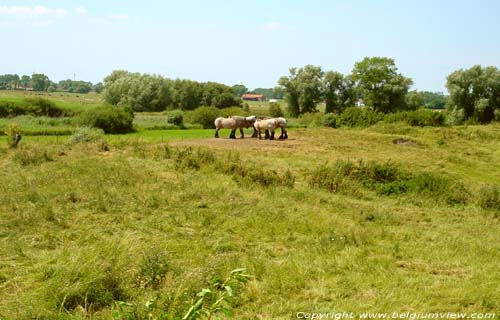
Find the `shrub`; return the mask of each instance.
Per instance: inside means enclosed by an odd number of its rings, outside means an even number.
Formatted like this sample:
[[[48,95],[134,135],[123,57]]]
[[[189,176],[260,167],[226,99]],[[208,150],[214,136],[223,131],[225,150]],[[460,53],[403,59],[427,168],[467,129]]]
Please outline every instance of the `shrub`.
[[[55,117],[59,117],[64,115],[64,111],[60,108],[56,106],[54,102],[47,99],[41,98],[29,98],[24,100],[28,105],[28,110],[27,114],[30,114],[34,116],[42,116]]]
[[[225,117],[236,116],[244,116],[248,115],[242,108],[238,107],[231,107],[227,108],[221,109],[219,111],[219,116]]]
[[[478,203],[480,207],[484,208],[485,209],[491,209],[495,210],[500,211],[500,186],[496,185],[484,185],[481,189],[479,193]]]
[[[102,141],[104,137],[104,133],[103,129],[86,127],[82,127],[77,129],[69,139],[67,143],[69,145],[77,144],[78,143],[91,142],[95,142]]]
[[[141,263],[138,275],[139,285],[141,288],[148,287],[152,287],[153,289],[157,289],[165,277],[169,269],[169,265],[167,261],[166,257],[162,252],[157,249],[154,249],[145,255]]]
[[[322,119],[323,126],[332,128],[336,128],[337,126],[337,117],[336,115],[332,113],[328,113],[323,116],[323,121]]]
[[[133,117],[125,110],[123,108],[111,106],[105,106],[86,111],[80,116],[79,125],[102,129],[106,133],[125,133],[133,131]]]
[[[205,129],[215,128],[214,122],[216,118],[220,116],[220,110],[215,107],[200,107],[192,111],[187,112],[185,118],[186,122],[193,124],[200,124]]]
[[[166,120],[168,124],[172,124],[178,126],[183,126],[183,112],[180,110],[178,110],[168,111]]]
[[[34,149],[26,149],[17,151],[14,155],[13,158],[14,161],[23,166],[35,165],[39,165],[45,162],[53,161],[53,157],[51,153],[44,149],[32,148]]]
[[[56,106],[54,102],[43,98],[29,98],[20,102],[4,101],[0,101],[0,117],[14,117],[20,115],[45,116],[52,117],[59,117],[64,116],[67,112]]]
[[[275,102],[271,102],[269,105],[269,115],[272,117],[283,117],[284,114],[282,109],[281,108],[280,104]]]
[[[349,107],[344,110],[340,116],[338,120],[338,125],[342,126],[353,127],[367,127],[377,123],[382,120],[385,116],[381,113],[373,110],[366,107],[362,108],[358,107]]]
[[[426,109],[420,109],[412,112],[408,112],[407,123],[412,126],[444,126],[446,118],[442,112],[434,111]]]

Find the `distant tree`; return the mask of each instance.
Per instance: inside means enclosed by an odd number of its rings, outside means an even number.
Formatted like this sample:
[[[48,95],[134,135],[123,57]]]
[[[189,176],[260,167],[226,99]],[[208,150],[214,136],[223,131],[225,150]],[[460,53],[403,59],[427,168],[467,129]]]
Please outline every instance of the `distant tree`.
[[[98,83],[92,86],[92,91],[93,91],[99,94],[100,93],[101,93],[104,87],[103,83],[101,82]]]
[[[203,90],[203,86],[199,83],[195,81],[187,80],[183,80],[177,79],[174,84],[175,92],[175,104],[174,108],[184,110],[193,110],[201,105]]]
[[[447,78],[446,86],[450,94],[449,101],[449,109],[451,114],[456,116],[460,114],[461,120],[472,119],[481,123],[488,123],[495,119],[500,120],[500,71],[495,67],[483,67],[477,65],[465,70],[461,69],[450,74]]]
[[[104,79],[104,89],[103,94],[105,101],[113,105],[129,105],[135,111],[163,111],[168,107],[173,105],[174,99],[174,94],[173,81],[159,76],[135,73],[130,73],[126,71],[113,71],[113,73]]]
[[[407,78],[397,72],[397,68],[393,59],[382,57],[376,57],[368,58],[356,63],[352,72],[352,77],[361,93],[366,104],[372,107],[377,111],[386,113],[405,109],[405,98],[408,91],[413,82],[410,78]]]
[[[323,93],[326,107],[325,108],[325,113],[329,113],[334,112],[340,114],[345,108],[354,106],[356,101],[356,93],[354,87],[354,83],[349,76],[345,76],[338,72],[330,71],[325,73],[323,80]]]
[[[424,107],[424,94],[421,92],[414,90],[415,91],[410,91],[406,96],[406,109],[409,110],[416,110],[422,107]]]
[[[20,81],[20,79],[18,75],[16,74],[3,74],[5,75],[0,75],[0,88],[5,89],[17,89],[19,85]]]
[[[25,89],[29,86],[31,82],[31,78],[27,75],[23,75],[20,80],[20,85]]]
[[[240,84],[236,84],[231,87],[233,91],[233,95],[236,97],[242,97],[240,96],[248,92],[248,88],[244,85]]]
[[[422,91],[424,102],[425,107],[431,109],[445,109],[448,98],[449,97],[445,95],[441,92],[436,92]]]
[[[33,74],[32,77],[32,86],[34,91],[46,91],[49,86],[50,86],[51,82],[49,78],[44,74]]]
[[[76,81],[69,79],[60,81],[59,82],[57,86],[59,90],[64,91],[79,93],[87,93],[91,91],[92,89],[92,83],[83,81]]]
[[[219,108],[224,108],[234,106],[241,106],[242,102],[240,98],[234,97],[231,87],[226,85],[214,82],[207,82],[202,85],[203,91],[202,96],[201,105],[206,106],[211,106]]]

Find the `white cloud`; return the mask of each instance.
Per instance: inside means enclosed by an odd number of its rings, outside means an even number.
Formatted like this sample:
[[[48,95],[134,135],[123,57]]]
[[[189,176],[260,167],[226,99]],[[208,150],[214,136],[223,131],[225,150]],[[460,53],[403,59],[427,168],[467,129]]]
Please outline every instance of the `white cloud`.
[[[18,18],[42,18],[46,19],[51,18],[59,18],[67,16],[68,14],[67,10],[58,8],[49,8],[41,5],[37,5],[32,7],[14,6],[0,6],[0,15],[3,15]]]
[[[112,20],[128,20],[129,18],[130,17],[126,14],[114,14],[116,15],[111,15],[109,18]]]
[[[87,10],[84,6],[80,6],[76,8],[75,7],[75,12],[79,15],[86,15],[88,11]]]
[[[275,30],[282,29],[283,27],[283,25],[279,22],[273,21],[275,22],[271,22],[264,25],[264,29],[265,28],[269,30]]]

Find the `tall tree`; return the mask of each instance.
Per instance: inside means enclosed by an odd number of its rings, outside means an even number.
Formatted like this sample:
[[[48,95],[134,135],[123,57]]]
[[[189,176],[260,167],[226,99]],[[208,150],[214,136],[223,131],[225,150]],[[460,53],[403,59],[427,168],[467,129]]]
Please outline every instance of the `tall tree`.
[[[34,91],[46,91],[49,86],[50,86],[51,82],[49,78],[44,74],[33,74],[32,77],[32,86]]]
[[[354,88],[354,83],[350,77],[334,71],[329,71],[325,73],[323,80],[323,92],[325,103],[325,113],[340,113],[347,107],[355,105],[356,95]]]
[[[31,78],[27,75],[23,75],[20,80],[20,85],[25,89],[29,86],[31,82]]]
[[[288,77],[281,77],[278,82],[285,92],[285,98],[287,101],[289,113],[293,116],[297,116],[303,113],[316,111],[316,105],[322,100],[322,82],[323,72],[319,66],[307,65],[302,68],[289,68],[290,74]]]
[[[446,86],[450,94],[449,101],[450,114],[463,118],[459,120],[473,119],[478,122],[485,123],[492,121],[494,119],[500,120],[500,71],[495,67],[483,67],[477,65],[465,70],[461,69],[450,74],[447,78]]]
[[[397,72],[398,70],[393,59],[382,57],[374,57],[370,58],[366,57],[361,61],[356,63],[352,72],[352,77],[360,91],[362,95],[366,105],[373,107],[375,110],[386,113],[406,109],[405,98],[409,88],[413,83],[411,79],[404,76]]]
[[[284,76],[278,80],[278,84],[282,87],[285,94],[285,99],[287,103],[289,113],[292,117],[296,117],[300,115],[299,94],[297,84],[297,68],[289,68],[290,75],[288,77]]]

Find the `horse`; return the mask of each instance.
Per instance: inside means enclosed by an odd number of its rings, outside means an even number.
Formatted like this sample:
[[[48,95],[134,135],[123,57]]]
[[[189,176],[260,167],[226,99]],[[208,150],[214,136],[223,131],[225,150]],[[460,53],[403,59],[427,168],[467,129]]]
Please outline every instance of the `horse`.
[[[287,126],[287,121],[286,119],[282,117],[277,117],[279,118],[274,118],[276,119],[278,123],[278,127],[281,128],[281,133],[279,139],[288,139],[288,136],[286,128]]]
[[[259,140],[260,139],[262,139],[261,135],[261,131],[265,131],[266,133],[265,139],[269,138],[270,140],[274,140],[275,130],[275,129],[279,127],[279,125],[278,120],[274,118],[269,118],[271,119],[260,119],[255,121],[254,126],[254,127],[258,133]],[[270,132],[270,136],[269,134],[268,132]]]
[[[254,116],[245,117],[241,116],[232,116],[228,118],[219,117],[214,121],[216,129],[215,134],[215,138],[219,138],[218,131],[223,128],[226,129],[231,129],[231,133],[229,137],[232,139],[236,139],[236,129],[240,130],[241,137],[243,140],[244,136],[243,128],[253,127],[254,122],[256,121],[256,117]],[[257,133],[255,128],[252,137],[256,137]]]
[[[286,128],[287,126],[287,121],[285,118],[281,117],[274,118],[266,117],[259,117],[258,120],[262,120],[275,119],[277,122],[277,127],[275,128],[281,128],[281,133],[279,137],[280,140],[284,139],[288,139],[288,136]],[[270,137],[269,130],[265,130],[265,138],[267,139]]]

